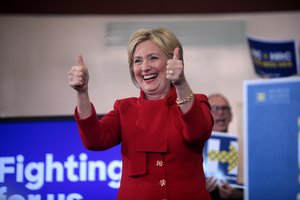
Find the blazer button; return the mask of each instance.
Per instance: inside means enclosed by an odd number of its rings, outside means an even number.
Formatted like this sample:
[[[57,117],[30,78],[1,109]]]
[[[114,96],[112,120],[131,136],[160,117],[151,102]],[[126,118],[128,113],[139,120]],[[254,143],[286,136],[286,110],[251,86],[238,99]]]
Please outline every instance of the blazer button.
[[[159,185],[162,187],[166,185],[166,180],[165,179],[161,179],[159,182]]]
[[[163,166],[163,161],[159,160],[157,160],[156,165],[157,166],[159,167]]]

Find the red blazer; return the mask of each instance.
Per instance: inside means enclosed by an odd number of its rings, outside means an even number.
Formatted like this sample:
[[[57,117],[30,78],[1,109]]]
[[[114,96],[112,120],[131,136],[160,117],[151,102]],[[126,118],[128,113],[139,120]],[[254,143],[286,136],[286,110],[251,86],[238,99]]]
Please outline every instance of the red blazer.
[[[203,168],[203,161],[202,154],[204,143],[210,136],[213,124],[213,119],[210,112],[210,108],[206,96],[202,94],[196,94],[192,107],[187,113],[183,115],[176,103],[176,92],[174,87],[165,99],[157,100],[146,100],[142,91],[140,98],[129,98],[115,101],[114,109],[99,120],[98,119],[94,108],[91,116],[85,120],[80,120],[76,109],[75,116],[82,141],[85,147],[92,150],[105,150],[121,143],[122,159],[122,177],[117,199],[120,200],[156,200],[160,199],[177,200],[209,200],[210,196],[206,189]]]

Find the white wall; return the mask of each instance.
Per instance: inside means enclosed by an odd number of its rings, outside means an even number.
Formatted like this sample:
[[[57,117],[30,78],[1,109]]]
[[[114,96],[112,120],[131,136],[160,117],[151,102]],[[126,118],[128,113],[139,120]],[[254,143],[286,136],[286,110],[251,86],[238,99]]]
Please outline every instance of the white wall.
[[[300,12],[285,12],[281,13],[266,13],[213,15],[147,16],[122,16],[90,15],[78,16],[74,15],[42,16],[36,15],[28,16],[0,15],[0,116],[33,116],[66,115],[72,114],[76,103],[75,93],[67,84],[67,73],[69,69],[76,61],[76,56],[79,52],[83,55],[90,72],[90,94],[99,114],[108,112],[112,107],[115,99],[131,96],[137,96],[139,92],[130,81],[127,62],[126,47],[109,47],[104,45],[105,24],[111,22],[176,21],[181,22],[200,21],[229,21],[242,20],[245,24],[245,35],[249,35],[273,39],[282,39],[293,38],[300,39]],[[186,75],[190,84],[194,91],[207,94],[218,92],[224,93],[231,101],[234,114],[234,119],[229,131],[236,133],[242,133],[242,112],[243,104],[242,85],[244,80],[258,79],[253,70],[246,41],[240,44],[203,46],[184,46],[185,64]]]

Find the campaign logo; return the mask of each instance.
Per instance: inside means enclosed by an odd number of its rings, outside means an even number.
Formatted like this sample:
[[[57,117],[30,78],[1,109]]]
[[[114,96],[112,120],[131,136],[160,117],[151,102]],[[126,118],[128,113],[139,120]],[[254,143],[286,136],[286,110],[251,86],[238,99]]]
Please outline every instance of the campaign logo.
[[[212,134],[210,138],[207,142],[204,148],[204,168],[205,174],[207,178],[212,176],[218,179],[219,182],[221,180],[229,183],[233,185],[237,185],[238,165],[238,142],[237,137],[227,133],[216,132],[212,132]]]

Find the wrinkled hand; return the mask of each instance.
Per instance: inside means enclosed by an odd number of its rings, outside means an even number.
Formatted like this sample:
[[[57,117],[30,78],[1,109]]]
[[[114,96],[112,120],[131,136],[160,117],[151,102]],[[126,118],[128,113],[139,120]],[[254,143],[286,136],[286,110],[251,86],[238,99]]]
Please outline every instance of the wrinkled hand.
[[[217,179],[213,177],[210,177],[206,179],[206,189],[209,191],[207,192],[211,192],[216,189],[217,185]]]
[[[87,92],[88,88],[88,84],[89,76],[88,70],[85,65],[83,59],[81,55],[78,55],[77,60],[77,65],[72,66],[68,74],[69,85],[73,88],[79,92]]]
[[[227,183],[223,181],[220,182],[222,183],[218,186],[219,192],[219,196],[224,199],[235,198],[233,199],[238,199],[243,197],[243,192],[237,189],[232,187]]]
[[[167,63],[166,70],[167,70],[166,72],[167,76],[166,74],[167,79],[168,79],[175,85],[179,85],[185,78],[184,79],[183,69],[184,67],[183,62],[180,58],[179,48],[177,46],[174,50],[173,54],[173,58],[168,60]]]

